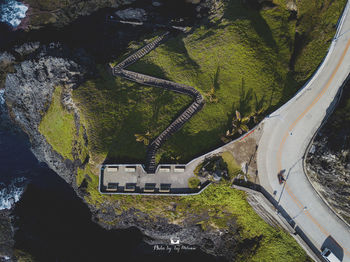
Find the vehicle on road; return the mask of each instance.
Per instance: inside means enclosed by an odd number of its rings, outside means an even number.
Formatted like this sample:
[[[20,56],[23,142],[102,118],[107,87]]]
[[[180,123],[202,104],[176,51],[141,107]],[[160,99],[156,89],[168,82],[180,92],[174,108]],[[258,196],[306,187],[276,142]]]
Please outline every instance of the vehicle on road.
[[[333,253],[327,248],[326,248],[322,251],[321,255],[327,260],[325,261],[332,262],[341,262],[341,260],[336,257],[334,253]]]

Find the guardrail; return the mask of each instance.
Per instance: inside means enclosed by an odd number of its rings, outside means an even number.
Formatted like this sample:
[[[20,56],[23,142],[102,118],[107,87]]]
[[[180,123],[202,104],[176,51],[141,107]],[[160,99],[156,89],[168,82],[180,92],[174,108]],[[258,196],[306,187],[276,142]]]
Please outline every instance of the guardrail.
[[[138,186],[134,185],[134,189],[131,191],[125,189],[126,185],[121,187],[123,188],[118,190],[118,184],[116,190],[111,191],[107,191],[105,185],[103,185],[104,169],[108,167],[113,167],[117,168],[131,166],[139,168],[145,173],[146,173],[142,165],[138,164],[112,164],[110,165],[100,165],[100,169],[99,184],[98,189],[101,194],[105,194],[112,195],[110,194],[123,195],[141,195],[164,196],[182,196],[197,195],[203,192],[212,182],[208,180],[201,184],[200,188],[188,191],[181,192],[181,189],[177,188],[173,188],[169,187],[169,191],[161,191],[162,189],[160,185],[159,188],[153,187],[154,191],[150,192],[144,191],[145,188]],[[182,167],[185,165],[172,165],[174,168],[178,167]],[[158,167],[157,171],[160,168]]]
[[[310,239],[296,223],[294,220],[278,202],[277,202],[275,198],[268,193],[265,188],[260,185],[247,181],[237,179],[234,181],[234,185],[239,186],[235,189],[242,190],[240,187],[247,188],[254,191],[259,192],[273,205],[282,220],[283,224],[282,226],[287,226],[290,233],[294,235],[298,235],[302,241],[302,245],[307,252],[311,255],[315,261],[324,261],[324,260],[318,248],[314,245]]]

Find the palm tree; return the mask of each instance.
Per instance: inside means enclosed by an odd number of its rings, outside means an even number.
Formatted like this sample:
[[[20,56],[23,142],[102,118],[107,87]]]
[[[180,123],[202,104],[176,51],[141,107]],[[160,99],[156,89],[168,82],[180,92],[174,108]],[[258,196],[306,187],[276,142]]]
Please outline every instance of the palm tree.
[[[205,95],[208,99],[210,103],[217,103],[218,101],[218,99],[215,94],[215,89],[213,85],[209,92],[208,91]]]
[[[179,163],[181,158],[182,157],[177,155],[174,155],[170,156],[170,159],[176,163]]]
[[[232,129],[231,133],[229,129],[228,131],[227,129],[226,136],[232,136],[236,134],[237,133],[241,134],[240,135],[249,130],[248,124],[250,120],[250,117],[243,117],[242,119],[240,112],[236,110],[235,113],[236,113],[236,117],[232,120]]]
[[[147,144],[148,146],[151,138],[151,135],[149,131],[148,131],[144,134],[135,134],[136,140],[138,142],[143,142],[143,144],[147,146]]]

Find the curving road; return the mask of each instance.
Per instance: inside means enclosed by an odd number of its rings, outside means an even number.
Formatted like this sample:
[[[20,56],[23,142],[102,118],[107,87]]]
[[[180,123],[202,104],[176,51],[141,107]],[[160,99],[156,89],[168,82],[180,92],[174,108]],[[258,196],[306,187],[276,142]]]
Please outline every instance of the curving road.
[[[336,102],[340,90],[350,71],[350,25],[349,2],[341,18],[335,38],[324,61],[316,73],[300,92],[286,104],[264,120],[263,131],[259,146],[257,159],[260,183],[276,200],[316,248],[320,250],[324,247],[328,247],[343,261],[350,261],[350,229],[327,205],[319,196],[308,180],[304,171],[303,164],[304,155],[310,142],[325,118],[332,110]],[[282,169],[287,181],[280,186],[277,175]]]

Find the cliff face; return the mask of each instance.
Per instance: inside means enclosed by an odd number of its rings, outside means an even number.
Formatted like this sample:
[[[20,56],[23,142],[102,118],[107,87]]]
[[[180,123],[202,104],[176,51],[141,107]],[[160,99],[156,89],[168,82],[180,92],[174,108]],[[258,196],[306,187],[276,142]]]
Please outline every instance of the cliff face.
[[[12,215],[12,210],[0,210],[0,262],[15,262],[19,261],[19,262],[23,261],[30,262],[35,261],[31,255],[24,251],[19,249],[14,249],[15,243],[14,237],[15,233],[15,227],[13,226]]]
[[[160,10],[168,10],[169,14],[169,17],[175,17],[184,12],[187,6],[195,7],[199,5],[201,6],[197,11],[197,13],[190,13],[194,17],[198,17],[205,13],[207,9],[211,9],[213,4],[220,1],[216,0],[207,0],[203,1],[197,0],[179,0],[175,2],[166,0],[67,0],[63,1],[59,0],[24,0],[23,2],[29,7],[26,16],[21,25],[20,28],[27,30],[38,29],[48,26],[56,27],[60,28],[66,25],[70,24],[78,18],[83,16],[87,16],[99,10],[109,10],[110,15],[114,8],[124,8],[133,7],[135,3],[139,7],[157,11]],[[137,10],[133,9],[128,10],[134,15],[133,19],[137,19]],[[119,17],[123,20],[123,15]],[[126,17],[126,19],[130,19],[130,17]]]
[[[309,172],[309,177],[314,186],[336,212],[345,220],[350,224],[350,138],[349,134],[350,122],[350,86],[349,82],[345,87],[340,101],[337,107],[325,124],[318,133],[311,147],[306,160],[306,167]]]
[[[69,94],[70,90],[84,78],[88,71],[86,61],[80,61],[80,56],[79,52],[73,54],[54,44],[47,46],[41,46],[31,43],[16,50],[17,55],[25,59],[15,65],[16,74],[8,74],[6,79],[5,88],[5,99],[9,109],[9,113],[13,119],[29,136],[32,146],[34,152],[39,161],[48,163],[50,167],[61,175],[71,185],[74,179],[72,175],[75,169],[80,163],[64,159],[56,152],[52,148],[38,130],[38,127],[43,115],[47,110],[51,102],[53,91],[56,86],[64,86],[67,94]],[[69,55],[72,59],[66,59]]]
[[[13,248],[14,242],[13,237],[14,233],[13,230],[9,216],[9,212],[7,211],[0,210],[0,261],[6,261],[11,258],[13,257]]]
[[[25,21],[23,27],[26,27],[26,29],[38,29],[44,27],[42,26],[51,25],[57,27],[61,27],[70,23],[79,17],[88,15],[102,8],[116,8],[121,6],[131,4],[137,0],[73,0],[63,1],[57,0],[53,1],[49,0],[26,0],[25,3],[29,6],[29,10]]]

